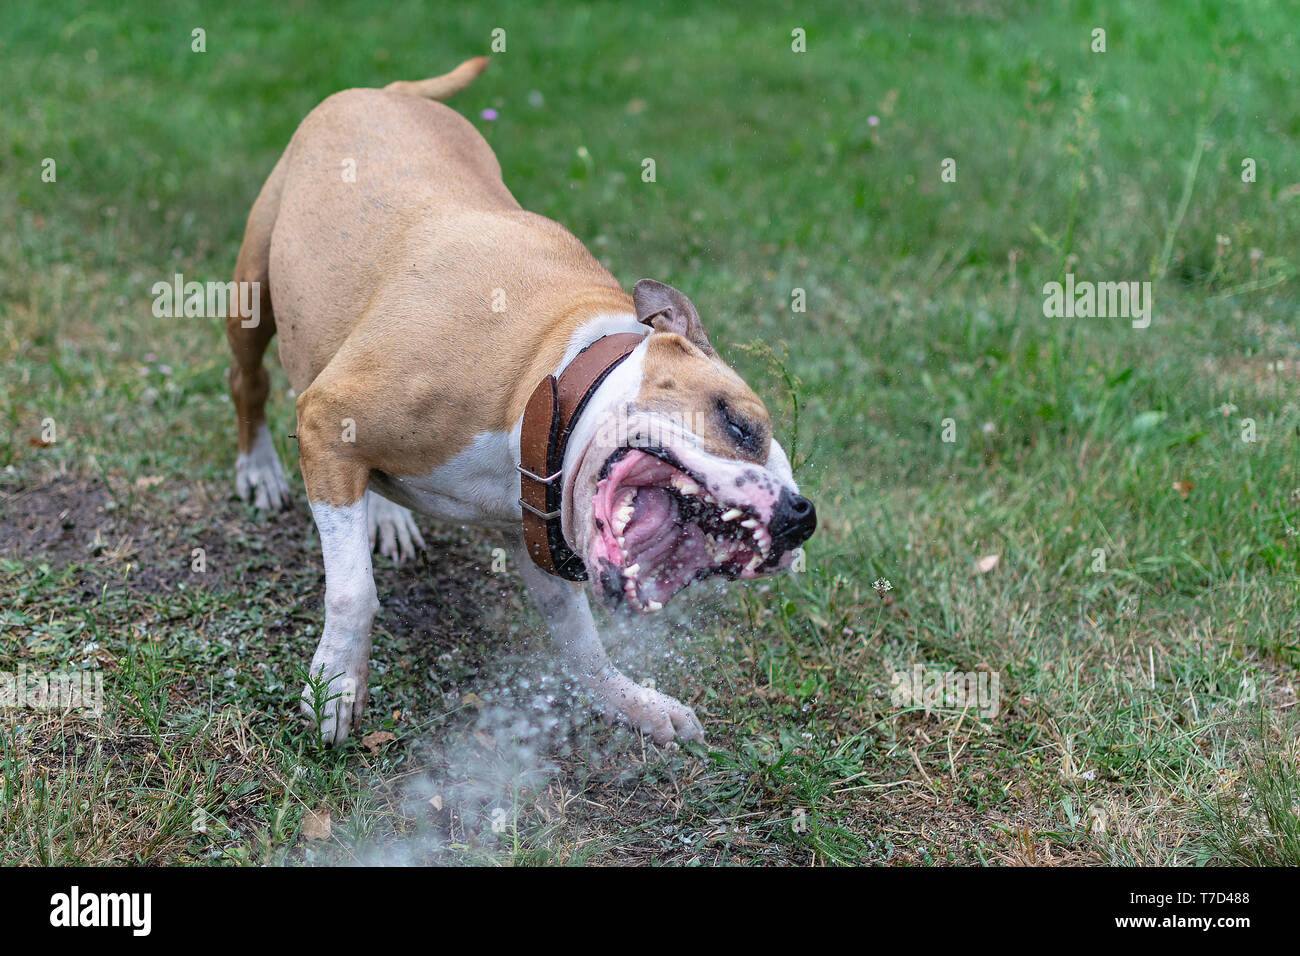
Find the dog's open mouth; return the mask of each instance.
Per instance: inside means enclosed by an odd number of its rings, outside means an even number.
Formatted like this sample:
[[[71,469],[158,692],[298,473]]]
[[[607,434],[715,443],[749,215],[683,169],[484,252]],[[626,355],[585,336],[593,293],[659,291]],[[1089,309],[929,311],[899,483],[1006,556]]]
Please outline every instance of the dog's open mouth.
[[[666,601],[691,582],[714,574],[752,579],[772,558],[772,539],[757,505],[740,500],[721,501],[713,495],[706,478],[681,468],[668,451],[623,448],[604,464],[597,488],[593,517],[596,527],[591,566],[598,567],[603,590],[614,603],[625,599],[631,608],[645,612],[660,610]]]

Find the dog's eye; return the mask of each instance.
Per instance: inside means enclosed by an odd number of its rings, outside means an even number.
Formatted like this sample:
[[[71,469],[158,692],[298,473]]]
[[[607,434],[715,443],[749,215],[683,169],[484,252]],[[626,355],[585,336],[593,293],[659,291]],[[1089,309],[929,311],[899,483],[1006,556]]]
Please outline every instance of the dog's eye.
[[[722,422],[724,430],[730,439],[743,450],[756,455],[762,451],[761,429],[756,425],[735,413],[725,402],[720,400],[718,404],[718,409]]]

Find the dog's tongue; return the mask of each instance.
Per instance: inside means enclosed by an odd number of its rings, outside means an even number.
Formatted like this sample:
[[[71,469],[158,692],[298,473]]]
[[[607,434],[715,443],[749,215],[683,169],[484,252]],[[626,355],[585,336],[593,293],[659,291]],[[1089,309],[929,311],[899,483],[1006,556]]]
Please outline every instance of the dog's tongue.
[[[694,524],[683,524],[672,496],[662,487],[641,487],[634,499],[634,514],[625,531],[624,538],[629,563],[641,566],[637,576],[642,600],[664,603],[691,579],[698,568],[707,564],[709,555],[703,532]]]
[[[665,536],[662,555],[655,560],[661,562],[649,576],[641,582],[640,593],[643,601],[655,601],[663,605],[693,578],[697,569],[707,565],[709,557],[704,535],[696,525],[687,525],[675,533]]]
[[[624,532],[624,546],[631,559],[647,568],[653,566],[671,546],[677,534],[676,519],[676,509],[668,492],[664,488],[644,487],[639,489],[633,501],[634,513]]]

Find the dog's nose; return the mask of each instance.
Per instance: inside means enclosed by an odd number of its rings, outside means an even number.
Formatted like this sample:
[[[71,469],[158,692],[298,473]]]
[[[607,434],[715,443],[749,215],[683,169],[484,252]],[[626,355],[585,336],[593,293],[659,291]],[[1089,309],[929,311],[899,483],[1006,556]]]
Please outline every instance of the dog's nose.
[[[787,489],[783,489],[770,522],[769,531],[773,541],[774,551],[779,553],[791,550],[799,546],[812,535],[816,527],[816,515],[814,506],[810,500]]]

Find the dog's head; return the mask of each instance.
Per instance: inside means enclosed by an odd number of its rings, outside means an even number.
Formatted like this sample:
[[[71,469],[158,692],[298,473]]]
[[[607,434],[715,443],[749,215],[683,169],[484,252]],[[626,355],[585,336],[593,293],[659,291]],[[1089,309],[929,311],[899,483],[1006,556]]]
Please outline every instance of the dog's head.
[[[680,291],[651,280],[641,280],[633,290],[637,317],[653,331],[598,388],[572,435],[566,456],[563,525],[566,541],[585,560],[594,586],[610,606],[624,604],[636,611],[656,611],[691,581],[715,575],[749,579],[790,569],[796,549],[811,535],[817,523],[812,502],[800,495],[784,450],[772,437],[769,414],[758,396],[715,352],[693,305]]]

